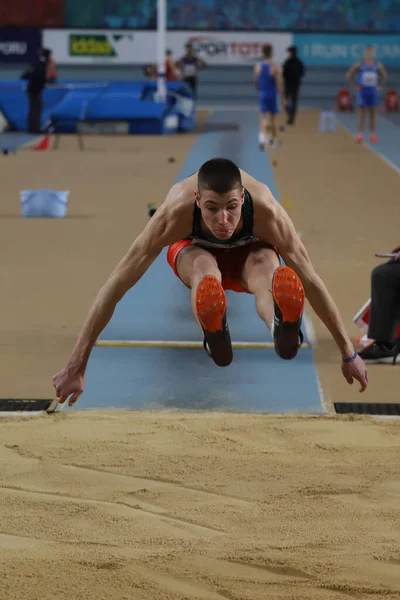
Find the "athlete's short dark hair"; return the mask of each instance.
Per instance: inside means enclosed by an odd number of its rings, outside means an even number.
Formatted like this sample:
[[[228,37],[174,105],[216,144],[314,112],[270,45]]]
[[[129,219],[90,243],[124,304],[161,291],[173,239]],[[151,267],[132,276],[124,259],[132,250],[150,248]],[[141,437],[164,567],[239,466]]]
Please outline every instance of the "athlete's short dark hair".
[[[198,188],[200,193],[203,190],[210,190],[221,195],[230,191],[230,190],[242,187],[242,181],[240,171],[236,164],[229,159],[219,158],[214,158],[204,163],[201,167],[198,173]]]
[[[273,53],[273,49],[271,44],[265,44],[262,49],[262,53],[265,59],[266,58],[271,58]]]

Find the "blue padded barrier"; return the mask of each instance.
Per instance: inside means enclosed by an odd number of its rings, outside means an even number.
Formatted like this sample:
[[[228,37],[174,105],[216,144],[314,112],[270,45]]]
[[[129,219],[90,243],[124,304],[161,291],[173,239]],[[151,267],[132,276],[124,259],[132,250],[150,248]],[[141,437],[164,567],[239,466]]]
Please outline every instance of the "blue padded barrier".
[[[158,84],[133,81],[92,82],[72,81],[68,80],[54,86],[48,86],[43,95],[42,127],[59,132],[71,133],[76,132],[78,123],[84,121],[96,122],[101,121],[126,122],[129,133],[152,133],[160,134],[191,130],[196,126],[195,108],[190,87],[186,83],[176,82],[167,82],[167,98],[165,104],[153,101]],[[26,129],[27,121],[28,103],[25,90],[26,82],[6,82],[0,83],[0,108],[9,122],[11,128],[18,131]]]

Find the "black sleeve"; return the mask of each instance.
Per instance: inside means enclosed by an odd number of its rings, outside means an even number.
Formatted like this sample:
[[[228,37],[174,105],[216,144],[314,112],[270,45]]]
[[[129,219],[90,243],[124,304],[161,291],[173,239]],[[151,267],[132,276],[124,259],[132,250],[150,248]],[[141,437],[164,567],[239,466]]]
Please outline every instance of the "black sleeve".
[[[33,69],[33,65],[29,65],[29,66],[22,74],[20,78],[20,79],[25,80],[27,80],[31,78],[31,76]]]

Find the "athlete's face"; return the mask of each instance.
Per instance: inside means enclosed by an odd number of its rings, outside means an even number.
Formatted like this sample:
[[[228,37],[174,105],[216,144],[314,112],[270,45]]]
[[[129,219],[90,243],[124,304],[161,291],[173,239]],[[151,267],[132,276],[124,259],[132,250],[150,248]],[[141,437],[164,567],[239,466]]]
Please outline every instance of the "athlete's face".
[[[370,47],[372,48],[366,48],[364,52],[364,56],[366,61],[373,61],[374,59],[374,48]]]
[[[220,240],[227,240],[233,235],[240,222],[242,207],[244,200],[244,191],[241,186],[223,194],[218,194],[210,190],[202,190],[201,194],[196,191],[195,194],[197,204],[201,211],[204,224],[215,237]]]

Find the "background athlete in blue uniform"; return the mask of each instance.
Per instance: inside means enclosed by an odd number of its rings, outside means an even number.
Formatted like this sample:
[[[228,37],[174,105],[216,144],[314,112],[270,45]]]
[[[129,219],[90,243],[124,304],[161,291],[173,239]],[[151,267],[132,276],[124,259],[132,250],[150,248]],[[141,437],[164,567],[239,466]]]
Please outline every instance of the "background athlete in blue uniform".
[[[272,60],[273,51],[272,46],[268,44],[263,47],[263,61],[255,66],[254,73],[256,89],[259,91],[260,107],[260,122],[259,141],[260,149],[263,150],[267,141],[276,146],[277,142],[277,115],[280,113],[278,93],[279,92],[282,103],[286,105],[282,75],[282,70],[280,66],[273,63]],[[272,139],[267,140],[266,131],[270,125]]]
[[[368,46],[364,52],[364,59],[354,64],[349,70],[347,74],[347,78],[350,84],[358,91],[357,104],[359,109],[358,124],[358,133],[355,140],[362,143],[365,121],[365,112],[368,111],[370,122],[370,142],[377,142],[378,140],[376,133],[376,111],[379,101],[379,92],[387,81],[387,74],[382,64],[374,60],[374,47]],[[355,84],[353,79],[356,72],[358,76]]]

